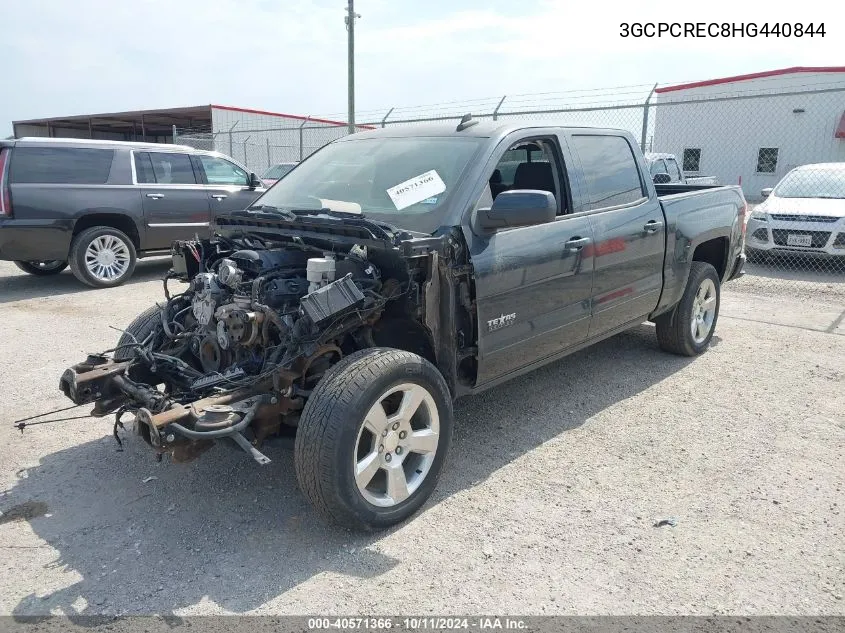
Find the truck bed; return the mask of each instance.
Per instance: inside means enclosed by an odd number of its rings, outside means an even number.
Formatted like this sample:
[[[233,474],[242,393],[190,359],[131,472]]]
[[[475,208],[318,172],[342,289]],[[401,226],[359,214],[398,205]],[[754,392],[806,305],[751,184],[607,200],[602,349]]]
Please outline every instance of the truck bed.
[[[663,197],[675,194],[696,191],[718,188],[726,185],[699,183],[669,183],[665,184],[654,184],[658,197]]]
[[[664,291],[661,297],[659,308],[673,304],[679,300],[685,286],[687,268],[699,244],[713,240],[723,239],[725,251],[722,256],[724,264],[720,273],[723,283],[734,273],[733,264],[741,254],[743,247],[744,216],[746,203],[740,186],[686,185],[655,185],[666,220],[666,253],[664,263]]]

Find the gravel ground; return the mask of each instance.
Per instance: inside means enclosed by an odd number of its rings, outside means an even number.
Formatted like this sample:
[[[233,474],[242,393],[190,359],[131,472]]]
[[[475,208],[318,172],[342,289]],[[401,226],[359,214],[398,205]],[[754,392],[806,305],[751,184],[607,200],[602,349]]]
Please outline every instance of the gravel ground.
[[[29,428],[23,435],[9,428],[12,419],[67,405],[56,389],[61,370],[118,338],[108,325],[123,326],[161,296],[159,280],[167,261],[142,261],[136,278],[120,289],[84,291],[68,273],[49,279],[31,278],[0,262],[0,305],[4,327],[0,355],[5,397],[0,405],[0,511],[0,613],[313,614],[317,613],[706,614],[845,614],[845,412],[845,299],[834,282],[820,298],[773,296],[768,281],[745,278],[726,294],[713,348],[693,361],[660,353],[651,327],[644,325],[485,394],[458,402],[454,448],[436,493],[418,517],[384,534],[360,535],[320,525],[296,487],[290,448],[278,446],[267,451],[273,462],[263,469],[238,452],[215,448],[192,465],[158,464],[138,441],[117,453],[108,421],[87,420]],[[669,518],[675,525],[654,526]]]

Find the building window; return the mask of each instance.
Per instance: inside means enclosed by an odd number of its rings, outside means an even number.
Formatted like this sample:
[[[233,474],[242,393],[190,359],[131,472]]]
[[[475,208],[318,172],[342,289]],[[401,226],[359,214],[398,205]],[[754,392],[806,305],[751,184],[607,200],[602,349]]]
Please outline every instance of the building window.
[[[776,173],[778,155],[778,148],[760,148],[758,151],[757,166],[756,173]]]
[[[682,160],[684,172],[699,172],[700,168],[701,148],[686,148],[683,152],[683,156]]]

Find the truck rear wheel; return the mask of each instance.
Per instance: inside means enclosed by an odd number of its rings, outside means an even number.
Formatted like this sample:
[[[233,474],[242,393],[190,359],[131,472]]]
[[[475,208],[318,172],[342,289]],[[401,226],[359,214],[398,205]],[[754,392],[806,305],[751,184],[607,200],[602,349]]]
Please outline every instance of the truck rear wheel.
[[[695,356],[706,350],[713,335],[718,317],[720,301],[720,280],[714,267],[706,262],[693,261],[686,288],[678,305],[671,311],[658,317],[655,321],[658,343],[664,351],[686,356]]]
[[[49,276],[57,274],[63,271],[68,265],[68,261],[58,260],[46,260],[44,261],[14,261],[15,265],[22,271],[35,276]]]
[[[435,487],[451,442],[453,417],[450,393],[443,377],[433,365],[418,355],[396,349],[377,348],[360,351],[344,359],[327,372],[312,393],[303,411],[295,440],[295,466],[300,489],[326,521],[357,529],[373,530],[386,528],[407,519],[422,506]]]

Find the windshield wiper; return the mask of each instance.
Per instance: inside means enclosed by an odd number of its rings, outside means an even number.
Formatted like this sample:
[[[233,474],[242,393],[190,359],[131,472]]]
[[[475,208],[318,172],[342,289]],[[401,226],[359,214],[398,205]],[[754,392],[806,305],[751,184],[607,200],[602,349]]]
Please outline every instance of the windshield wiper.
[[[296,219],[296,215],[292,212],[281,208],[270,205],[265,205],[256,205],[247,207],[246,211],[261,211],[274,213],[280,215],[286,219],[291,221]]]

